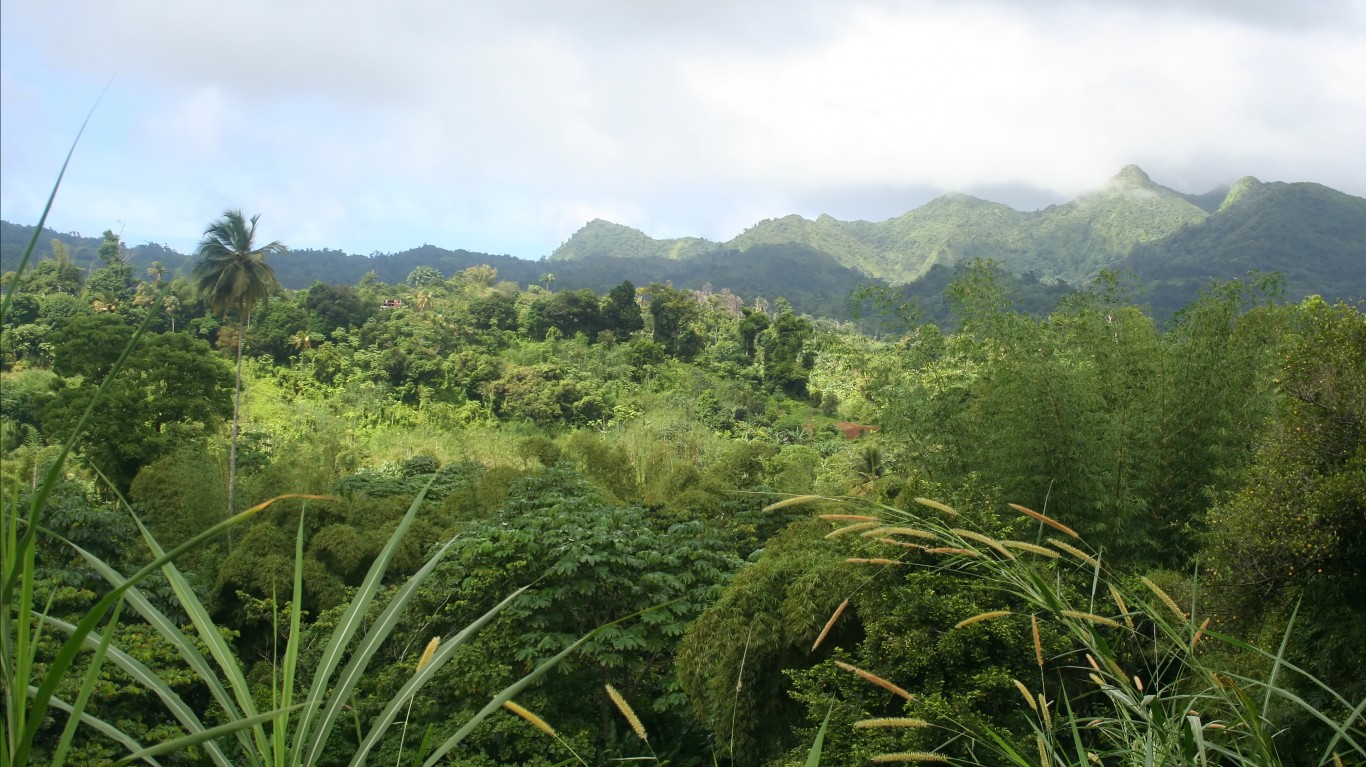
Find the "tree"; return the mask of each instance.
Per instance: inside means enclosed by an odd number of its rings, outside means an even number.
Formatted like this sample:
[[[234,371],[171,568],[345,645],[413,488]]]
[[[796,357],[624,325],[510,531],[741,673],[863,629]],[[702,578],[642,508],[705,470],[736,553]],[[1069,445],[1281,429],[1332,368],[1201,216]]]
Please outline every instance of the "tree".
[[[86,423],[82,451],[118,488],[125,491],[140,468],[184,443],[201,438],[226,416],[230,377],[225,363],[213,354],[207,344],[186,334],[148,334],[129,357],[125,368],[107,385],[102,406],[93,411]],[[44,429],[51,434],[71,433],[106,374],[132,334],[132,329],[112,317],[91,315],[54,335],[55,372],[65,376],[81,375],[81,384],[64,383],[44,409]]]
[[[433,267],[424,265],[414,268],[407,277],[407,282],[415,288],[425,288],[438,283],[442,282],[444,278],[440,271]]]
[[[123,257],[118,236],[109,230],[105,230],[102,243],[99,248],[99,256],[105,265],[94,270],[89,276],[84,286],[87,297],[97,301],[106,307],[99,311],[113,311],[132,297],[133,268]]]
[[[244,327],[249,323],[251,311],[273,291],[281,288],[273,270],[265,260],[267,255],[288,253],[287,248],[276,240],[262,247],[255,247],[256,230],[259,214],[246,221],[240,210],[229,210],[206,230],[197,250],[200,259],[193,268],[192,276],[198,292],[209,304],[213,312],[225,316],[230,310],[236,314],[239,324]],[[229,459],[228,514],[233,511],[241,393],[242,333],[238,332],[235,387]]]
[[[624,340],[644,327],[644,321],[639,304],[636,299],[636,287],[629,281],[625,281],[610,290],[602,305],[600,315],[602,326],[616,334],[618,338]]]

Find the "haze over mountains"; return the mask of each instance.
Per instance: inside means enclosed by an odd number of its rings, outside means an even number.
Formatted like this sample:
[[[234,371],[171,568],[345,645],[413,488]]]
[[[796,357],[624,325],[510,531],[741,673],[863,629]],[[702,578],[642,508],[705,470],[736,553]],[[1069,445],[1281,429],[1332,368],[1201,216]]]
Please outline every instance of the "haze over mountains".
[[[795,215],[762,221],[723,244],[696,238],[655,240],[636,230],[598,219],[587,224],[550,256],[550,262],[609,257],[694,258],[725,250],[745,252],[759,245],[802,244],[832,256],[840,264],[893,284],[915,281],[936,265],[951,267],[971,258],[993,258],[1010,272],[1081,285],[1103,269],[1129,269],[1148,279],[1239,277],[1251,269],[1285,272],[1291,290],[1327,287],[1325,280],[1344,279],[1359,290],[1366,275],[1366,201],[1313,183],[1264,183],[1247,176],[1231,187],[1200,194],[1185,194],[1155,183],[1137,165],[1126,166],[1101,189],[1064,204],[1029,213],[963,194],[948,194],[893,219],[880,222],[843,221],[824,215],[812,221]]]
[[[1130,164],[1098,190],[1061,205],[1029,213],[967,195],[948,194],[897,217],[880,222],[842,221],[824,214],[813,221],[794,215],[759,222],[723,244],[700,238],[654,239],[639,230],[599,219],[590,221],[544,260],[534,261],[426,246],[388,255],[356,256],[333,250],[297,250],[273,263],[284,286],[299,289],[317,281],[351,284],[372,270],[383,283],[401,282],[416,265],[434,266],[447,275],[482,262],[498,268],[500,278],[531,285],[553,271],[556,289],[591,288],[602,292],[626,278],[638,284],[671,281],[678,287],[728,289],[746,298],[787,296],[800,311],[845,316],[849,291],[872,280],[903,286],[905,296],[934,297],[955,269],[974,258],[992,259],[1030,285],[1081,286],[1107,268],[1136,273],[1155,311],[1169,313],[1213,280],[1245,277],[1249,271],[1280,272],[1285,278],[1287,299],[1318,293],[1329,299],[1366,297],[1366,201],[1314,183],[1264,183],[1247,176],[1231,186],[1199,194],[1182,193],[1156,183],[1138,167]],[[162,260],[173,271],[184,269],[189,257],[154,244],[131,249],[134,263]],[[8,270],[32,228],[5,223],[0,243]],[[78,264],[93,259],[99,240],[52,234],[68,243]]]

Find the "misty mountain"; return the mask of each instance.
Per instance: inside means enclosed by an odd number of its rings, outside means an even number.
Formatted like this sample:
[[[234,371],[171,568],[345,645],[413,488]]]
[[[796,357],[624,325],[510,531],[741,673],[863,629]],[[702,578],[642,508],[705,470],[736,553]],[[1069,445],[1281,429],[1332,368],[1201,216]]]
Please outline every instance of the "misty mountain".
[[[1143,297],[1160,317],[1168,315],[1212,281],[1244,277],[1250,272],[1281,272],[1291,301],[1315,292],[1329,299],[1366,297],[1366,201],[1314,183],[1262,183],[1248,176],[1230,187],[1192,196],[1157,184],[1131,164],[1101,188],[1065,204],[1030,213],[962,194],[947,194],[902,215],[882,222],[842,221],[824,214],[813,221],[794,215],[758,222],[724,244],[699,238],[655,239],[636,229],[595,218],[546,259],[538,261],[425,245],[393,254],[351,255],[338,250],[297,250],[271,261],[283,286],[299,289],[318,281],[352,285],[371,271],[381,283],[399,284],[418,266],[432,266],[448,276],[480,263],[496,267],[499,279],[530,286],[553,272],[555,290],[588,288],[601,293],[627,279],[640,286],[659,281],[679,288],[729,290],[745,299],[787,297],[800,312],[846,318],[852,311],[849,293],[870,282],[896,286],[902,300],[916,300],[929,319],[942,319],[947,311],[939,291],[971,258],[993,259],[1009,272],[1022,305],[1041,312],[1062,295],[1108,268],[1136,273]],[[126,254],[138,270],[162,260],[172,275],[188,273],[191,258],[158,244],[130,247]],[[96,265],[100,238],[44,231],[36,256],[50,255],[49,239],[65,241],[77,265]],[[12,270],[33,228],[0,221],[0,271]]]

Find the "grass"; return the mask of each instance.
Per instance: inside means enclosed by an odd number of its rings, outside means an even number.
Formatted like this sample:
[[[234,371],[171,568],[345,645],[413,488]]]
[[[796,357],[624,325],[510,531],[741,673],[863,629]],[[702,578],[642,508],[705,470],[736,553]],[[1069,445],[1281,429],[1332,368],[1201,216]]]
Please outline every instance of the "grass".
[[[0,767],[20,767],[33,763],[38,732],[54,708],[68,717],[51,750],[53,767],[65,765],[78,731],[85,729],[104,735],[128,751],[116,764],[157,763],[156,756],[199,747],[216,766],[280,767],[318,764],[340,718],[369,664],[397,624],[404,606],[452,545],[448,542],[399,588],[379,615],[371,615],[386,572],[428,491],[423,488],[391,535],[332,633],[306,690],[296,690],[299,668],[300,610],[290,608],[288,638],[283,652],[274,659],[269,706],[256,701],[243,666],[175,563],[178,558],[279,502],[308,496],[283,495],[231,516],[166,552],[134,514],[133,518],[149,550],[149,563],[126,577],[93,554],[67,542],[111,586],[75,625],[50,615],[51,604],[36,604],[37,540],[48,500],[89,420],[161,308],[155,301],[71,432],[23,504],[18,490],[8,484],[0,504],[0,696],[4,710],[0,723]],[[85,708],[108,662],[156,695],[185,733],[153,745],[142,745],[114,724],[90,715]],[[119,649],[111,640],[126,608],[131,610],[173,646],[186,665],[209,690],[223,723],[208,726],[160,674]],[[356,749],[350,764],[359,766],[396,720],[399,712],[467,640],[522,593],[524,586],[448,639],[432,645],[433,652],[364,732],[357,722]],[[589,638],[585,635],[502,691],[444,742],[431,747],[425,739],[419,749],[429,767],[449,755],[478,724]],[[4,324],[79,139],[90,119],[88,115],[62,166],[39,221],[0,303],[0,325]],[[138,589],[139,584],[157,572],[164,576],[192,628],[185,632]],[[301,604],[305,508],[300,508],[290,605]],[[77,681],[76,699],[68,702],[55,694],[68,677]],[[50,656],[40,650],[49,631],[64,637]],[[78,670],[77,658],[92,650],[83,672]]]
[[[858,515],[876,517],[880,526],[865,531],[862,538],[882,541],[889,550],[887,557],[849,559],[872,566],[929,566],[975,580],[983,587],[1009,597],[1015,608],[967,617],[954,630],[966,630],[978,621],[1018,621],[1021,642],[1033,645],[1040,672],[1031,684],[1016,680],[1031,728],[1028,742],[987,726],[967,727],[947,722],[958,755],[950,757],[947,743],[935,756],[962,764],[1002,764],[1030,767],[1109,765],[1221,765],[1278,767],[1287,761],[1278,744],[1286,711],[1307,715],[1320,724],[1324,740],[1315,746],[1319,765],[1366,763],[1366,701],[1349,701],[1323,681],[1286,660],[1296,633],[1293,615],[1274,651],[1256,647],[1197,617],[1195,605],[1185,608],[1147,577],[1131,580],[1116,573],[1065,524],[1023,507],[1012,507],[1039,522],[1039,537],[1047,545],[997,540],[963,527],[958,512],[945,504],[920,498],[919,511],[910,512],[860,499],[833,499],[854,507]],[[1039,638],[1039,624],[1048,622],[1072,647],[1061,656],[1045,657]],[[1225,661],[1238,655],[1260,659],[1268,671],[1258,676],[1237,670]],[[893,682],[850,667],[873,684],[896,687]],[[816,499],[806,497],[775,503],[770,509]],[[913,757],[887,753],[886,762]]]

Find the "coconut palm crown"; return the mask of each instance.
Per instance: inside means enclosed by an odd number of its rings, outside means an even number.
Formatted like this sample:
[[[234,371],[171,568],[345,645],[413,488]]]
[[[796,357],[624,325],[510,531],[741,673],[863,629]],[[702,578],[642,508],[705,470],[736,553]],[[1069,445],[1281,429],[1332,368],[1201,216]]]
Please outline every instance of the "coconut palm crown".
[[[287,248],[277,240],[259,248],[253,247],[259,214],[246,221],[240,210],[228,210],[208,228],[197,250],[200,259],[193,268],[192,277],[196,290],[209,304],[214,313],[225,315],[231,310],[236,313],[239,325],[237,337],[235,390],[229,455],[228,514],[232,514],[234,507],[236,460],[241,402],[242,341],[245,327],[255,306],[280,286],[272,268],[264,261],[267,255],[288,253]]]
[[[254,244],[259,214],[246,221],[240,210],[228,210],[206,230],[196,252],[200,259],[193,268],[192,277],[197,291],[209,304],[214,313],[222,315],[234,310],[240,321],[247,319],[254,307],[280,286],[272,268],[265,260],[265,256],[288,253],[288,249],[277,240],[257,249]]]

